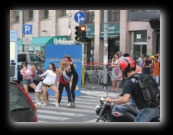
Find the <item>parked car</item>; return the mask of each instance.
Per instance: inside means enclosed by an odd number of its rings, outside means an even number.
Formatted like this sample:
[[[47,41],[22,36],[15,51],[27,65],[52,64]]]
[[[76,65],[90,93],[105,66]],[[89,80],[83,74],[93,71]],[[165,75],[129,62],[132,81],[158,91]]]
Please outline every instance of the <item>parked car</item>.
[[[38,122],[37,111],[37,109],[35,105],[31,99],[28,94],[26,94],[22,87],[17,83],[15,82],[10,81],[10,109],[9,107],[10,113],[10,118],[11,122]]]
[[[24,60],[25,61],[29,64],[27,65],[36,65],[37,67],[39,67],[37,66],[44,67],[44,59],[41,57],[33,53],[27,52],[18,52],[18,68],[20,71],[21,67],[22,69],[21,64]]]

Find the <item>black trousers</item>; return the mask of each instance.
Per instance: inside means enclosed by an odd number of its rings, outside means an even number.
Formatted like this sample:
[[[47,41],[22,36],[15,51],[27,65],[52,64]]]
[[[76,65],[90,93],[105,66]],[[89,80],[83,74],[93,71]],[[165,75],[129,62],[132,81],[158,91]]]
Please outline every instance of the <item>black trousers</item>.
[[[78,78],[75,78],[72,82],[71,88],[72,102],[75,102],[75,90],[78,80]]]
[[[70,84],[65,84],[59,83],[59,99],[58,103],[60,103],[61,102],[62,94],[64,87],[65,87],[67,93],[68,99],[68,103],[71,102],[72,102],[70,88]]]

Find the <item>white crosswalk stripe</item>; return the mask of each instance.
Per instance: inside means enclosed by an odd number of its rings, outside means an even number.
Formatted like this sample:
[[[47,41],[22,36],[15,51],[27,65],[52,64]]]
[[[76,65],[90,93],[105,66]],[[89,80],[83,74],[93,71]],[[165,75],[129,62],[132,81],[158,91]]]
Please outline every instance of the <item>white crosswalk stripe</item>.
[[[67,107],[68,101],[66,96],[62,96],[62,99],[59,107],[56,107],[54,103],[55,103],[55,96],[49,96],[49,105],[45,106],[37,106],[38,123],[39,122],[43,122],[41,123],[50,122],[89,122],[94,122],[96,121],[95,108],[96,104],[98,104],[99,100],[99,98],[85,95],[80,95],[82,96],[76,97],[75,104],[76,102],[76,106],[75,108],[71,108]],[[33,102],[36,103],[36,98],[34,93],[29,93],[30,96]],[[43,98],[41,95],[41,100],[43,103]],[[89,116],[89,120],[88,118]]]

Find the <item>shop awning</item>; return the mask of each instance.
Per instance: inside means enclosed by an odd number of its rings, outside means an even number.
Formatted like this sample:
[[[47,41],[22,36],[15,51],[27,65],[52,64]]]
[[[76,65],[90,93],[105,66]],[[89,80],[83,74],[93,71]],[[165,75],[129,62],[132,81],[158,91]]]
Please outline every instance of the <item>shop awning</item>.
[[[33,37],[32,40],[32,44],[30,45],[37,46],[44,46],[50,39],[54,37],[55,36],[52,36],[48,37]],[[22,45],[22,40],[19,40],[18,43],[18,45]]]
[[[108,35],[108,38],[115,38],[119,37],[119,34],[115,34],[111,35]],[[104,38],[104,35],[100,35],[101,38]]]

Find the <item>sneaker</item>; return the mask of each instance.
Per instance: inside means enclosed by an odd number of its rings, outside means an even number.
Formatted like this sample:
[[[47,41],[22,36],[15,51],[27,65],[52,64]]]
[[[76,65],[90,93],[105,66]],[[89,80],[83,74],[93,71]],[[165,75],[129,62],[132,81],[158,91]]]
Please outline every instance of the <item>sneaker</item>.
[[[42,102],[38,102],[34,105],[39,106],[43,105],[40,103]]]
[[[42,106],[47,106],[48,104],[47,103],[43,103]]]
[[[72,106],[70,107],[75,108],[75,104],[76,103],[72,102]]]
[[[72,105],[72,103],[68,103],[68,105],[66,106],[71,107]]]
[[[58,107],[59,107],[59,103],[55,103],[55,106]]]

